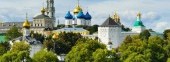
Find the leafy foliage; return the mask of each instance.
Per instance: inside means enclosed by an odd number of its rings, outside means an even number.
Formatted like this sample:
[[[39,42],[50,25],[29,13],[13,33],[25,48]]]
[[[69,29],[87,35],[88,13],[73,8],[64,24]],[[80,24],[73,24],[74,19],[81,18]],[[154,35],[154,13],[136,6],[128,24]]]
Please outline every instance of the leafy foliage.
[[[32,61],[29,55],[29,51],[30,47],[29,44],[28,44],[25,42],[17,42],[15,43],[14,43],[11,49],[11,50],[4,54],[3,55],[0,59],[0,62],[20,62],[24,61],[27,62],[31,62]]]
[[[15,26],[12,27],[7,31],[6,36],[6,40],[11,40],[18,37],[22,35],[23,34],[19,32],[19,28],[18,28]]]
[[[165,41],[167,39],[168,35],[169,32],[170,34],[170,29],[166,29],[168,30],[164,30],[163,34]]]
[[[42,44],[45,39],[45,36],[41,34],[37,33],[35,33],[31,32],[31,37],[32,37],[41,42]]]
[[[150,30],[145,30],[141,32],[139,36],[141,40],[148,40],[151,35],[149,31]]]
[[[58,39],[52,39],[51,36],[46,38],[49,38],[45,40],[44,43],[43,42],[45,49],[46,47],[49,52],[49,50],[53,50],[56,52],[54,53],[61,54],[66,54],[70,51],[73,46],[75,46],[76,43],[78,39],[82,38],[81,34],[77,33],[71,33],[73,32],[68,33],[62,32],[64,33],[60,33],[58,36]]]
[[[58,59],[56,54],[50,51],[44,50],[42,50],[38,52],[33,56],[33,61],[36,62],[58,62]]]
[[[110,51],[106,49],[98,49],[94,52],[93,53],[93,57],[94,61],[92,62],[118,62],[118,58],[116,52],[114,50]]]
[[[7,42],[2,42],[4,43],[0,43],[0,56],[7,52],[10,48],[9,43]]]
[[[127,62],[166,62],[168,56],[166,51],[167,50],[163,48],[165,44],[166,44],[164,40],[156,36],[151,36],[148,40],[148,41],[145,40],[143,41],[138,38],[138,40],[136,36],[136,38],[132,38],[132,42],[128,42],[127,44],[127,40],[124,40],[124,42],[119,48],[119,52],[121,53],[120,57],[120,61]]]
[[[30,46],[27,42],[23,41],[19,42],[15,42],[11,48],[11,51],[29,51],[30,47]]]
[[[99,49],[105,49],[106,47],[102,44],[97,41],[97,40],[86,39],[82,39],[77,41],[78,42],[66,56],[66,60],[64,61],[69,62],[92,62],[94,60],[92,54],[93,56],[93,51],[94,53],[97,49],[101,48]]]

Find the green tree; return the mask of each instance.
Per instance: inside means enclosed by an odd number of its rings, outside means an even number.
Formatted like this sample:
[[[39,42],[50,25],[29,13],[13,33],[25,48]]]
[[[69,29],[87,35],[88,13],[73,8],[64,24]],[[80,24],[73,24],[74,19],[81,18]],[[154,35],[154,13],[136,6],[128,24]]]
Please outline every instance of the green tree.
[[[7,52],[10,48],[9,43],[7,42],[2,42],[4,43],[0,43],[0,56]]]
[[[92,34],[98,31],[98,26],[100,25],[95,25],[91,26],[88,26],[83,28],[85,29],[91,32],[89,33]]]
[[[29,56],[29,52],[27,51],[9,51],[3,55],[0,59],[0,62],[24,62],[22,61],[27,62],[31,62],[32,60]]]
[[[45,40],[43,43],[44,47],[47,48],[48,51],[53,50],[54,50],[54,41],[50,40]]]
[[[29,55],[30,54],[29,51],[30,47],[28,43],[23,41],[19,42],[16,42],[12,45],[11,50],[4,54],[3,55],[0,59],[1,62],[20,62],[24,61],[27,62],[31,62],[31,59]]]
[[[152,36],[147,40],[143,41],[137,38],[133,38],[132,36],[132,42],[126,43],[128,42],[124,42],[128,40],[124,40],[123,44],[119,47],[120,57],[120,61],[125,62],[166,62],[166,61],[168,57],[168,49],[169,49],[165,41],[159,37],[157,36]],[[166,49],[165,47],[166,45]]]
[[[118,59],[115,51],[114,50],[110,51],[106,49],[98,49],[94,52],[93,53],[93,57],[94,61],[92,62],[118,62]]]
[[[19,28],[18,28],[15,26],[11,27],[7,32],[6,35],[6,40],[11,40],[20,36],[22,36],[22,34],[23,33],[19,32]]]
[[[58,54],[66,54],[70,51],[73,46],[75,46],[76,43],[78,39],[82,38],[81,34],[77,33],[79,34],[75,33],[71,33],[73,32],[68,33],[62,32],[64,33],[60,33],[58,36],[58,39],[54,39],[50,41],[54,41],[55,44],[50,44],[53,45],[54,45],[55,49],[55,52]],[[47,42],[50,43],[52,42]]]
[[[44,50],[40,50],[40,51],[35,54],[34,53],[33,60],[35,62],[58,62],[58,59],[56,54],[50,51]]]
[[[42,44],[45,39],[45,36],[41,34],[37,33],[33,33],[32,31],[31,36],[32,37],[41,42]]]
[[[170,62],[170,58],[168,58],[167,62]]]
[[[170,29],[166,29],[168,30],[164,30],[163,34],[165,41],[167,39],[168,35],[169,32],[170,34]]]
[[[20,42],[14,42],[14,43],[11,48],[11,51],[29,51],[30,50],[30,46],[29,43],[25,42],[27,41],[22,41]]]
[[[141,32],[139,36],[141,40],[148,40],[151,35],[149,31],[150,30],[145,30]]]
[[[96,50],[100,48],[101,49],[106,49],[106,46],[103,44],[102,44],[96,40],[88,39],[81,39],[77,41],[77,43],[72,49],[66,56],[65,61],[68,62],[92,62],[94,60],[93,57],[93,52],[97,51]]]

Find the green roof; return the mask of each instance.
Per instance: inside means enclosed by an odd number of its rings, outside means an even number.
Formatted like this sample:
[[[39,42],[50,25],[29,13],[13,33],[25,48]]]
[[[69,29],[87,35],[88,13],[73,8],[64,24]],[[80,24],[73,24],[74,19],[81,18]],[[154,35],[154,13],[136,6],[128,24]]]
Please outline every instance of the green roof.
[[[144,27],[144,26],[141,20],[139,19],[137,19],[134,24],[135,27],[140,26]]]
[[[0,43],[7,41],[5,39],[5,35],[0,35]]]

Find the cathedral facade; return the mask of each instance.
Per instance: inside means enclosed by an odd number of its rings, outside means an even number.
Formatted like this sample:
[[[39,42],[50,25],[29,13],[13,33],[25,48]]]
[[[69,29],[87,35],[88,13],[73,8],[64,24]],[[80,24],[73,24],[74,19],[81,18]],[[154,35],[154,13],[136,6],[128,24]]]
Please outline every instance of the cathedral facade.
[[[33,17],[33,21],[29,21],[30,25],[30,31],[34,31],[32,32],[37,33],[43,34],[43,32],[46,28],[51,29],[53,29],[55,24],[55,13],[54,0],[47,0],[47,2],[46,9],[44,6],[41,10],[41,14],[37,15],[38,16]],[[0,24],[0,33],[6,33],[7,29],[8,30],[13,26],[15,26],[21,29],[22,29],[23,26],[21,25],[25,22],[3,22],[1,23]]]
[[[88,11],[87,10],[86,14],[83,13],[83,9],[81,7],[80,8],[79,1],[76,7],[72,12],[68,11],[65,16],[65,26],[76,25],[90,26],[91,26],[91,20],[92,18]]]

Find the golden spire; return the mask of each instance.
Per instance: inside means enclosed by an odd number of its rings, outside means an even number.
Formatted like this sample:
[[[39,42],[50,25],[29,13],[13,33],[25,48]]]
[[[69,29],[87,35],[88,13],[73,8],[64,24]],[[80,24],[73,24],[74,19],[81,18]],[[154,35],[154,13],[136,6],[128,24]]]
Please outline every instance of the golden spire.
[[[141,18],[141,14],[142,13],[138,12],[137,17],[140,18]]]
[[[78,2],[78,3],[76,7],[73,11],[74,14],[78,14],[81,10],[82,12],[82,9],[79,4],[79,0],[77,0]]]
[[[23,22],[23,27],[26,28],[30,28],[30,23],[28,21],[27,12],[26,14],[26,19],[24,23]]]

